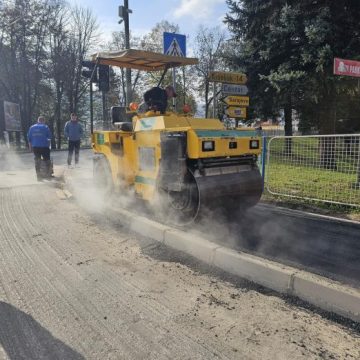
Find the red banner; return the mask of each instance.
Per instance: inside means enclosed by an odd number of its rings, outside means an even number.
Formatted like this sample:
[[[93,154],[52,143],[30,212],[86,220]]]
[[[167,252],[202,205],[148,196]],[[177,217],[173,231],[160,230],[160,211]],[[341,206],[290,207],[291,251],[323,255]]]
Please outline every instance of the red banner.
[[[360,77],[360,61],[349,60],[337,58],[334,58],[334,74],[339,75],[356,77]]]

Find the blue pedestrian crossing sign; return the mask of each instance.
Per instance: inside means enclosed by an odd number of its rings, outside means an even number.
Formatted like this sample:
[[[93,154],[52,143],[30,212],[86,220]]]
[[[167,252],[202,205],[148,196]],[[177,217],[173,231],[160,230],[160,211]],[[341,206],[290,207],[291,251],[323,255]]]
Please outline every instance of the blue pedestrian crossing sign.
[[[173,56],[186,57],[186,36],[184,35],[172,33],[165,32],[163,33],[164,49],[164,54],[167,55]]]

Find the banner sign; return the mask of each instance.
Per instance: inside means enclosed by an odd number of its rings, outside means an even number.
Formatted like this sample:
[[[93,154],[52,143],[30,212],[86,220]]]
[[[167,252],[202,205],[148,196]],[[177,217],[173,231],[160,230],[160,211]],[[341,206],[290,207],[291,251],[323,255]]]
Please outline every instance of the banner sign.
[[[5,130],[8,131],[21,131],[21,125],[20,108],[19,104],[14,103],[6,101],[4,101],[4,108]]]
[[[245,74],[241,73],[227,72],[225,72],[214,71],[209,73],[209,81],[212,82],[218,82],[234,84],[244,84],[247,82],[247,78]]]
[[[334,58],[334,74],[336,75],[349,76],[356,77],[360,77],[360,61],[349,60],[337,58]]]

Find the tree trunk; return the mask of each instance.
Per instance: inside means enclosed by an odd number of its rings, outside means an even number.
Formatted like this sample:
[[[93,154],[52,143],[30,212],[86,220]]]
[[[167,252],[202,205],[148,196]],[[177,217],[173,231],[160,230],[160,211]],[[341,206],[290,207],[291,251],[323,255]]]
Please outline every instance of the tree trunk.
[[[358,151],[357,156],[358,160],[358,164],[357,168],[358,166],[357,182],[355,185],[356,188],[360,190],[360,140],[358,143]]]
[[[327,169],[334,170],[336,170],[337,167],[336,162],[336,138],[332,137],[324,137],[320,138],[320,167]]]
[[[61,117],[61,113],[62,93],[61,86],[57,81],[56,88],[56,96],[55,113],[56,131],[57,145],[57,149],[61,149],[61,136],[62,130]]]
[[[205,118],[208,118],[209,104],[208,100],[209,92],[209,82],[206,82],[205,85]]]
[[[49,128],[52,136],[51,141],[51,148],[54,149],[56,148],[55,134],[54,129],[55,131],[54,121],[54,117],[50,117],[49,120]]]
[[[336,113],[334,105],[337,102],[334,100],[336,96],[333,91],[328,98],[324,99],[322,109],[320,113],[320,124],[319,129],[321,135],[334,134],[335,132]],[[321,137],[319,145],[320,149],[320,167],[327,169],[334,170],[337,168],[336,161],[336,139],[333,137]]]
[[[285,127],[285,136],[291,136],[293,135],[292,126],[292,105],[291,96],[289,96],[286,102],[284,107]],[[292,139],[290,138],[286,138],[285,141],[285,146],[284,151],[286,156],[290,156],[292,152]]]

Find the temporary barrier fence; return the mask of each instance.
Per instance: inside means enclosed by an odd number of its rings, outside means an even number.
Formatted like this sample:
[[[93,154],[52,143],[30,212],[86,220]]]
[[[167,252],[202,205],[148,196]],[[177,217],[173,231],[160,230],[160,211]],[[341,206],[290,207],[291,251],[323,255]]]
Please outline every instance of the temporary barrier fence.
[[[360,207],[360,134],[351,134],[347,135],[322,135],[300,136],[277,136],[269,138],[263,136],[263,152],[260,163],[264,180],[264,189],[271,194],[317,201]]]

